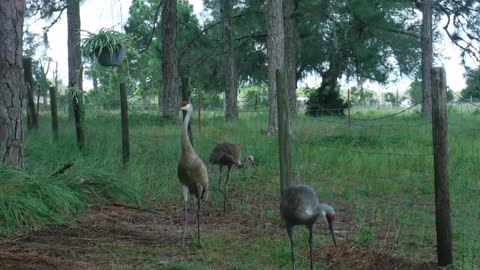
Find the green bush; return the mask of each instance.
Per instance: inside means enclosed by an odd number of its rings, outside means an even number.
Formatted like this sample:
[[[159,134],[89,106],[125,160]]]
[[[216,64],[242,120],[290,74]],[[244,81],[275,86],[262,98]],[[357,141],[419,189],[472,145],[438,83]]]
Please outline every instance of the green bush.
[[[342,98],[340,95],[339,86],[334,91],[330,91],[324,90],[323,92],[321,87],[312,91],[308,91],[308,101],[306,102],[307,106],[307,115],[315,116],[328,115],[345,115],[345,110],[348,106],[346,102]]]

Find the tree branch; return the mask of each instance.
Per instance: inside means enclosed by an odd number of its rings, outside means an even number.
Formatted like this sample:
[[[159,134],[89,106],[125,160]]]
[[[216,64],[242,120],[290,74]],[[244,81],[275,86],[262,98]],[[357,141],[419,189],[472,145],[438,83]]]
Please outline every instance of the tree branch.
[[[419,39],[421,38],[420,35],[417,34],[412,32],[406,31],[401,29],[387,28],[388,29],[384,29],[389,32],[398,33],[404,35],[406,35]]]
[[[140,54],[145,52],[149,47],[150,46],[153,39],[157,24],[159,13],[160,15],[160,10],[163,4],[163,1],[159,1],[159,3],[155,12],[154,16],[153,25],[150,34],[149,38],[145,47],[139,51]]]
[[[182,59],[187,50],[188,49],[192,46],[194,42],[198,39],[204,34],[217,25],[222,23],[222,21],[220,20],[208,25],[209,26],[204,27],[204,29],[196,34],[185,46],[181,51],[180,56]],[[245,13],[243,13],[231,17],[233,19],[239,18],[245,15]]]
[[[478,62],[480,61],[479,57],[477,57],[477,53],[475,52],[475,48],[472,43],[467,41],[463,38],[458,35],[453,36],[448,29],[452,20],[451,19],[452,14],[454,17],[454,26],[458,27],[455,23],[455,18],[457,17],[453,11],[439,4],[435,6],[442,11],[447,17],[447,21],[443,28],[445,32],[451,41],[458,47],[463,50],[463,53],[466,53],[472,57]],[[459,40],[464,42],[466,44],[464,45],[460,44]],[[466,30],[462,27],[461,27],[464,32],[466,32]],[[474,39],[472,40],[476,40],[478,39]]]
[[[49,44],[48,39],[48,33],[51,28],[60,20],[61,16],[63,13],[65,9],[61,9],[63,10],[59,10],[59,12],[55,19],[52,22],[52,23],[47,26],[43,28],[43,33],[44,43],[47,48],[49,47],[48,44]]]

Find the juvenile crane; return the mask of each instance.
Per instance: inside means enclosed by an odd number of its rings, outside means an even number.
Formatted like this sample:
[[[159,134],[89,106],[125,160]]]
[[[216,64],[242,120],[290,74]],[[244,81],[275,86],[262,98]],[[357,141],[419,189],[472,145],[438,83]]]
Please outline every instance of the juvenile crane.
[[[230,143],[222,143],[216,145],[210,155],[210,163],[219,165],[220,176],[219,181],[219,189],[224,196],[224,215],[226,210],[227,192],[227,185],[229,178],[229,174],[232,166],[234,165],[238,168],[243,168],[246,163],[250,163],[256,169],[256,165],[254,161],[254,157],[251,155],[247,155],[244,160],[244,163],[241,162],[241,150],[239,145]],[[222,192],[222,171],[224,166],[227,166],[227,175]]]
[[[177,174],[181,184],[184,203],[184,227],[182,243],[182,248],[185,248],[185,242],[188,219],[188,212],[187,207],[189,195],[191,194],[195,195],[197,202],[197,233],[198,241],[197,246],[201,249],[200,236],[200,210],[201,200],[206,200],[208,192],[208,173],[205,165],[193,148],[190,142],[188,134],[188,124],[192,116],[193,108],[191,104],[187,101],[183,101],[180,106],[180,110],[186,111],[187,113],[184,120],[182,133],[181,146],[181,157],[179,161]]]
[[[309,230],[310,260],[310,268],[313,269],[312,250],[312,228],[315,222],[319,219],[323,220],[328,224],[332,237],[334,245],[336,244],[333,228],[333,222],[335,218],[335,212],[332,207],[324,203],[320,204],[318,200],[317,195],[313,188],[307,185],[293,185],[288,187],[282,196],[280,205],[280,209],[282,217],[285,220],[291,245],[291,256],[293,268],[295,270],[296,268],[296,262],[294,250],[293,233],[293,229],[295,225],[305,225]]]

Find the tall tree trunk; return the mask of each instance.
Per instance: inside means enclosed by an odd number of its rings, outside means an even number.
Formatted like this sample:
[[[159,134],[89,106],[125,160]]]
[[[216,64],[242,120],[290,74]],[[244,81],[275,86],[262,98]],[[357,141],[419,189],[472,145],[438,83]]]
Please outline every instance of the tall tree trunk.
[[[83,80],[83,74],[81,58],[80,41],[80,31],[81,27],[80,16],[80,7],[79,0],[69,0],[67,3],[67,13],[68,35],[68,73],[70,100],[72,110],[74,117],[76,132],[77,144],[81,150],[84,144],[83,121],[82,112],[83,88],[82,84]]]
[[[232,5],[232,0],[222,0],[222,17],[223,27],[224,49],[224,59],[225,79],[226,87],[225,91],[226,105],[225,115],[227,121],[233,121],[238,119],[237,92],[237,80],[235,70],[234,52],[234,48],[232,34],[232,25],[231,21]]]
[[[339,52],[335,53],[334,52],[330,58],[329,65],[329,66],[326,72],[322,74],[322,81],[318,90],[322,93],[327,93],[330,91],[335,91],[337,85],[337,81],[340,76],[341,76],[343,69],[343,60]]]
[[[269,119],[268,128],[268,133],[276,132],[278,129],[276,88],[276,69],[283,69],[284,67],[285,39],[284,34],[283,11],[283,0],[267,0],[268,17],[267,22],[268,31],[267,46],[268,80]]]
[[[433,58],[432,39],[432,0],[422,0],[422,7],[423,19],[421,40],[422,44],[422,115],[424,118],[431,119],[432,115],[432,98],[431,75]]]
[[[297,110],[296,97],[297,80],[296,75],[296,41],[298,37],[296,27],[296,19],[295,12],[297,8],[299,0],[284,0],[284,13],[285,35],[285,66],[288,96],[289,112],[289,117],[296,115]]]
[[[23,46],[23,23],[25,4],[25,0],[2,0],[0,3],[0,93],[0,162],[23,168],[23,136],[22,113],[22,105],[24,84],[23,83],[22,58]]]
[[[38,121],[36,112],[35,108],[34,95],[34,90],[32,67],[32,57],[24,57],[22,61],[23,61],[24,77],[25,86],[25,90],[24,94],[26,94],[27,110],[27,129],[38,129]]]
[[[163,43],[162,41],[163,52],[162,75],[163,75],[162,86],[163,89],[161,97],[160,104],[163,116],[173,119],[178,115],[177,105],[178,101],[178,73],[176,49],[176,12],[177,8],[176,0],[165,0],[162,12],[162,29]]]

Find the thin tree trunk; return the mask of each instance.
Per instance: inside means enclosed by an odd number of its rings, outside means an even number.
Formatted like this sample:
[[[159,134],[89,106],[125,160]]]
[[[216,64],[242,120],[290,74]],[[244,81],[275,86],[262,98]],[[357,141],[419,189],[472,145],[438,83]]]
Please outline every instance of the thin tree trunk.
[[[163,90],[161,96],[161,100],[159,101],[163,116],[173,119],[178,115],[177,105],[178,101],[178,72],[176,50],[176,12],[177,8],[176,0],[164,0],[164,4],[162,12],[162,28],[163,44],[162,42],[163,52],[162,75],[163,75],[162,86]]]
[[[58,118],[57,109],[56,92],[56,87],[52,86],[49,89],[50,98],[50,102],[51,118],[52,128],[54,140],[57,140],[58,138]]]
[[[24,84],[23,83],[22,58],[23,47],[22,43],[23,39],[23,19],[25,4],[24,0],[2,0],[0,3],[0,93],[0,162],[23,168],[23,136],[22,113],[22,105]]]
[[[225,115],[227,121],[233,121],[238,119],[237,92],[237,81],[235,69],[234,52],[234,47],[233,45],[231,16],[232,10],[232,0],[222,0],[222,15],[223,27],[224,49],[224,59],[225,79],[226,87],[225,91],[226,105]]]
[[[79,0],[71,0],[67,2],[67,13],[68,35],[68,59],[69,93],[71,98],[68,102],[72,105],[76,131],[77,144],[80,149],[82,149],[84,144],[84,139],[82,106],[83,98],[83,89],[82,84],[83,80],[80,44],[80,31],[81,27],[80,16],[80,9]]]
[[[24,57],[22,61],[23,61],[24,74],[25,90],[27,105],[27,129],[38,129],[38,122],[35,107],[33,88],[33,84],[32,63],[32,58],[28,57]]]
[[[284,30],[283,15],[283,0],[267,0],[268,17],[267,22],[268,31],[267,46],[268,81],[269,118],[268,129],[268,133],[276,132],[278,129],[277,108],[276,73],[276,69],[283,69],[285,59],[284,55],[285,51]]]
[[[423,19],[421,40],[422,44],[422,115],[424,118],[431,119],[432,115],[432,98],[431,75],[433,58],[432,39],[432,0],[423,0],[422,5]]]
[[[296,19],[295,12],[297,8],[299,0],[284,0],[284,13],[285,35],[285,66],[287,86],[288,98],[289,114],[290,118],[295,115],[297,111],[296,96],[297,81],[296,74],[296,41],[298,37],[296,27]]]

